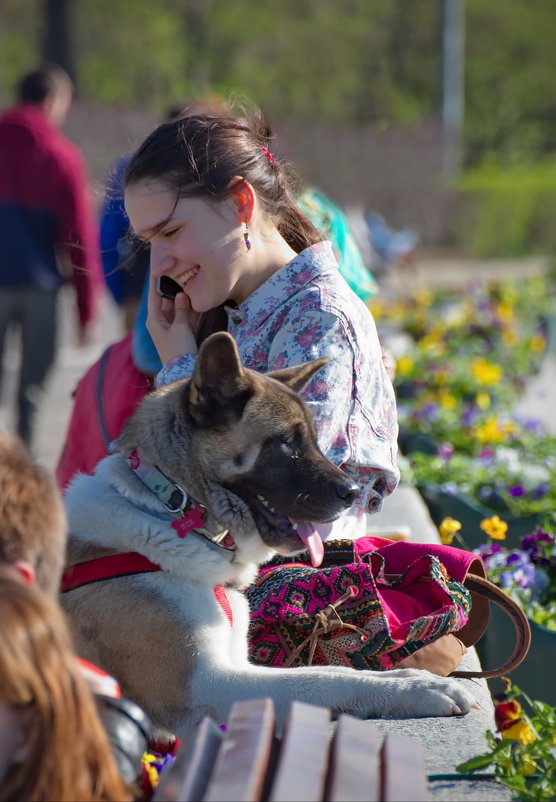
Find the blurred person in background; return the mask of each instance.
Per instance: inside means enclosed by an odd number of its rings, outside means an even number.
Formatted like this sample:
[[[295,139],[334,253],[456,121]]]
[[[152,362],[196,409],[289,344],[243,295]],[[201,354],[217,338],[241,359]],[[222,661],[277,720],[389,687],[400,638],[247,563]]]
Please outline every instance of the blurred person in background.
[[[362,254],[350,228],[348,219],[341,207],[337,204],[321,190],[307,185],[298,195],[297,202],[301,209],[321,233],[323,238],[332,242],[334,252],[338,262],[340,272],[354,292],[367,304],[378,292],[378,285],[373,275],[367,268],[364,262]]]
[[[45,468],[35,462],[19,436],[0,431],[0,572],[7,568],[29,586],[35,586],[57,606],[60,588],[63,583],[63,570],[67,532],[67,524],[61,496],[52,476]],[[74,655],[75,667],[95,696],[98,712],[108,733],[111,746],[123,777],[131,783],[137,780],[141,771],[141,756],[147,745],[151,724],[143,710],[128,699],[122,697],[120,686],[116,680],[97,666]],[[2,675],[0,669],[0,740],[2,736]],[[38,797],[28,799],[77,799],[94,797]],[[2,618],[2,628],[7,623]],[[4,758],[9,758],[9,748]]]
[[[58,598],[64,565],[67,536],[67,523],[62,499],[53,477],[45,468],[34,461],[29,451],[17,435],[0,431],[0,565],[7,565],[19,573],[27,584],[35,584],[46,594],[54,599]],[[82,660],[81,667],[93,690],[104,695],[120,696],[121,692],[114,679],[90,664]]]
[[[19,327],[21,346],[21,360],[17,398],[18,415],[17,432],[28,445],[32,441],[34,419],[47,375],[55,357],[56,348],[58,291],[62,285],[71,280],[74,285],[78,318],[78,341],[83,345],[90,341],[91,327],[96,315],[103,285],[98,244],[98,229],[90,185],[84,160],[78,148],[59,132],[71,106],[73,87],[68,75],[56,65],[48,65],[22,76],[17,89],[18,103],[0,116],[0,235],[2,243],[0,254],[0,358],[3,349],[7,328],[15,325]]]
[[[98,714],[96,702],[76,662],[74,649],[66,619],[56,602],[36,587],[25,583],[19,573],[7,565],[0,565],[0,732],[0,802],[43,800],[70,802],[74,800],[113,800],[117,802],[133,799],[132,789],[124,783],[112,752],[108,736]]]
[[[127,154],[120,158],[114,166],[109,176],[100,217],[100,246],[104,276],[107,287],[117,307],[121,310],[123,329],[126,334],[132,329],[149,266],[149,255],[147,250],[133,245],[128,235],[129,223],[125,210],[123,198],[123,177],[129,158]]]

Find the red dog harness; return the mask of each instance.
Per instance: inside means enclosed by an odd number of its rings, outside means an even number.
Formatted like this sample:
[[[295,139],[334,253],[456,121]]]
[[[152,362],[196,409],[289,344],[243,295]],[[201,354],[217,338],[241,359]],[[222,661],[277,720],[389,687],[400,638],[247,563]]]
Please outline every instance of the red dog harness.
[[[102,557],[77,564],[65,570],[62,578],[61,587],[61,593],[92,583],[128,575],[158,571],[162,570],[160,566],[139,553],[135,552],[130,552]],[[226,594],[224,586],[219,585],[214,588],[214,596],[228,619],[229,623],[233,626],[233,616],[231,606]]]

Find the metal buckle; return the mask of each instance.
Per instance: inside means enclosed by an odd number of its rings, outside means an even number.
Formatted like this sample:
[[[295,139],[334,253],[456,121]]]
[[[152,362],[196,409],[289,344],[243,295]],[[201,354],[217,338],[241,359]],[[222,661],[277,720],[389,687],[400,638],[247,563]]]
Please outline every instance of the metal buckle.
[[[178,513],[184,511],[188,502],[188,494],[176,483],[172,483],[176,489],[172,493],[170,500],[167,502],[162,502],[165,509],[171,513]]]

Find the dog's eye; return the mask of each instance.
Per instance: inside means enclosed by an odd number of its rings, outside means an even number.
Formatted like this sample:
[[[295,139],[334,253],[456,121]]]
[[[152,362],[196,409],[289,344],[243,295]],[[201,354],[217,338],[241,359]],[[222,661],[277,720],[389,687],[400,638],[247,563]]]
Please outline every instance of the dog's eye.
[[[299,448],[294,438],[289,435],[285,435],[280,438],[280,449],[287,457],[295,459],[299,457]]]
[[[233,462],[236,467],[242,467],[245,461],[245,457],[244,454],[240,453],[241,454],[236,454],[233,459]]]

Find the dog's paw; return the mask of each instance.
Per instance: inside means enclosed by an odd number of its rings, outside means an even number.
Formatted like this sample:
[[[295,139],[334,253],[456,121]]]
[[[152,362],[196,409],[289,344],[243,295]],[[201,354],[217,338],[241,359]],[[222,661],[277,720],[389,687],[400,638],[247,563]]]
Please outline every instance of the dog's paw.
[[[387,705],[388,710],[384,715],[388,717],[427,717],[461,715],[467,714],[471,708],[478,708],[478,704],[466,686],[460,681],[435,675],[427,671],[418,669],[401,669],[388,672],[388,677],[392,682],[392,686],[389,690]]]

